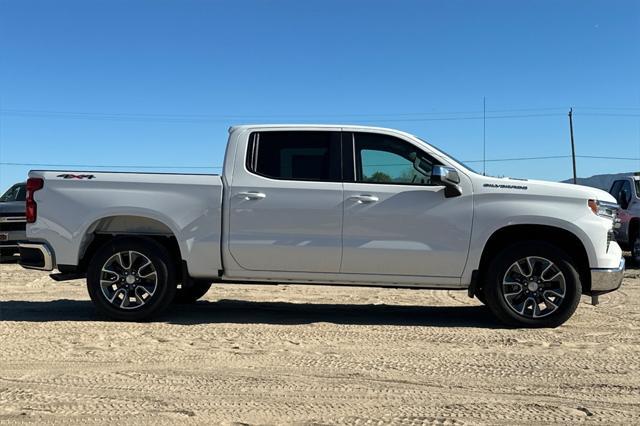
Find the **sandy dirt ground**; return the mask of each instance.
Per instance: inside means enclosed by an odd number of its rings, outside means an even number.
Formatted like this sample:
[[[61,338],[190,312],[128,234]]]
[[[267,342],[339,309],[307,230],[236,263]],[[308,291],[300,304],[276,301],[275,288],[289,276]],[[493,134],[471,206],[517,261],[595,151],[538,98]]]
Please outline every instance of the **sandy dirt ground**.
[[[459,292],[301,286],[221,285],[212,289],[202,302],[189,306],[176,306],[154,323],[120,323],[101,320],[93,312],[83,281],[56,283],[44,273],[24,271],[16,265],[1,265],[0,270],[0,423],[64,423],[243,424],[510,424],[571,423],[640,424],[640,270],[628,270],[622,290],[601,297],[601,304],[594,308],[585,296],[575,316],[561,328],[538,330],[503,329],[478,302]]]

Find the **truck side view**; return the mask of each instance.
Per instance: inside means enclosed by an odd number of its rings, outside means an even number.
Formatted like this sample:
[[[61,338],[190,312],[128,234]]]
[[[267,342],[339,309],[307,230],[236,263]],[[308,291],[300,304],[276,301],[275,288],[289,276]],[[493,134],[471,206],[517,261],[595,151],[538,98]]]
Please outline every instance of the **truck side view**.
[[[488,306],[500,321],[518,327],[555,327],[565,322],[576,310],[581,294],[596,295],[615,290],[621,285],[625,263],[612,231],[618,207],[612,195],[596,189],[566,184],[483,176],[417,137],[397,130],[358,126],[294,125],[251,125],[230,128],[222,175],[155,174],[41,171],[30,171],[26,206],[28,242],[20,244],[21,264],[28,269],[59,270],[58,279],[86,277],[89,294],[99,313],[118,320],[143,320],[160,314],[172,301],[192,302],[203,296],[213,283],[286,283],[466,290]]]

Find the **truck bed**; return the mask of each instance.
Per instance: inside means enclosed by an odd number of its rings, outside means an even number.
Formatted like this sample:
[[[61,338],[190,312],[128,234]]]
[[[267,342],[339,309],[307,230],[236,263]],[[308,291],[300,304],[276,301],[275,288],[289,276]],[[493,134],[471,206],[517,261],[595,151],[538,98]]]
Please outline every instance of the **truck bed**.
[[[107,233],[156,234],[176,238],[191,275],[195,277],[215,277],[222,266],[220,251],[221,234],[222,178],[216,175],[149,173],[55,171],[30,171],[29,178],[44,178],[44,188],[36,192],[35,199],[38,205],[38,221],[30,225],[29,236],[31,241],[48,241],[56,247],[54,262],[58,265],[77,265],[80,256],[96,235]]]

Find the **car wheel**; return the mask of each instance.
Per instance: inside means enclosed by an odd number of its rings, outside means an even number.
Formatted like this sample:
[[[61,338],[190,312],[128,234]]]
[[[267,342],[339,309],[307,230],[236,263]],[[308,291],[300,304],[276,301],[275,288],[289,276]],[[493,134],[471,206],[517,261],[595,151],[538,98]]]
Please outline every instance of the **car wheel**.
[[[130,321],[138,321],[148,319],[164,310],[174,298],[176,290],[175,270],[168,251],[162,246],[151,239],[135,238],[119,238],[108,243],[98,250],[90,262],[87,272],[87,285],[90,297],[98,311],[112,319]]]
[[[582,291],[580,279],[572,260],[565,252],[545,242],[531,241],[512,245],[497,255],[490,265],[487,274],[487,281],[484,288],[487,305],[498,319],[510,326],[529,327],[556,327],[562,324],[572,316],[578,306]]]
[[[212,284],[212,283],[203,281],[195,280],[190,287],[182,287],[177,289],[174,299],[174,303],[181,304],[187,304],[195,302],[205,295],[209,290]]]

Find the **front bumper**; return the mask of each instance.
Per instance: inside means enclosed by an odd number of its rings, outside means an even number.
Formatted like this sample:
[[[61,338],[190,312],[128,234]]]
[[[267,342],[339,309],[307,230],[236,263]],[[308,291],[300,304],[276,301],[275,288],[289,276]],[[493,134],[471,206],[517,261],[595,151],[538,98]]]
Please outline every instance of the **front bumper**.
[[[618,289],[621,285],[624,277],[625,263],[625,259],[621,257],[619,267],[615,268],[603,269],[598,268],[596,269],[591,269],[591,288],[590,295],[597,295],[607,293]]]
[[[46,244],[38,243],[19,243],[19,248],[20,256],[19,263],[23,268],[47,271],[52,271],[54,268],[54,260],[52,252]]]

